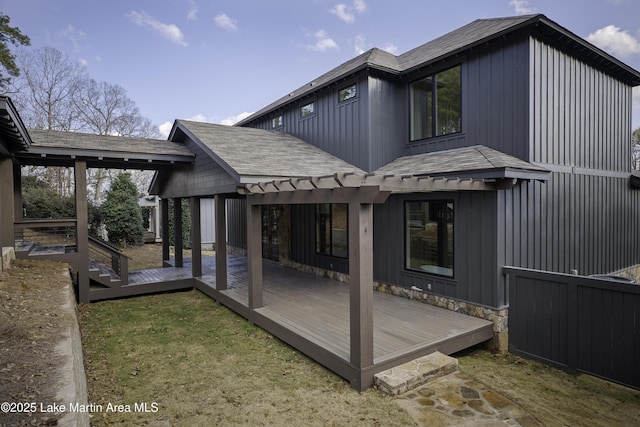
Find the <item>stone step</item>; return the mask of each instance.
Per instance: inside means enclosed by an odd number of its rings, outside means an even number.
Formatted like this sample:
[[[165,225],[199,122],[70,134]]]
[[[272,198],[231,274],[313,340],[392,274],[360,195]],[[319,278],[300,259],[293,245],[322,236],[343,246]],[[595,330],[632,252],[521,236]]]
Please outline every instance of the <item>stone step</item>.
[[[395,396],[401,394],[454,372],[458,371],[458,363],[457,359],[438,352],[433,353],[379,373],[374,376],[374,382],[378,389],[385,393]]]

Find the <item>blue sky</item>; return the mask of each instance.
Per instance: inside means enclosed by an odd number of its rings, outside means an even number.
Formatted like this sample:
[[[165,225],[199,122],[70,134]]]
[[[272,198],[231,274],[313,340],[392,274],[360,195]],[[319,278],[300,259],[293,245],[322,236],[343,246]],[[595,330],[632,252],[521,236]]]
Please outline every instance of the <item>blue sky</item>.
[[[32,47],[52,46],[85,65],[91,78],[122,86],[144,115],[165,132],[176,118],[229,124],[263,107],[336,66],[373,47],[400,54],[477,19],[535,13],[541,13],[578,35],[592,42],[635,69],[640,69],[640,4],[638,0],[453,0],[442,1],[372,0],[111,0],[0,0],[0,11],[11,17],[11,23],[31,38]],[[640,127],[640,89],[634,91],[633,129]]]

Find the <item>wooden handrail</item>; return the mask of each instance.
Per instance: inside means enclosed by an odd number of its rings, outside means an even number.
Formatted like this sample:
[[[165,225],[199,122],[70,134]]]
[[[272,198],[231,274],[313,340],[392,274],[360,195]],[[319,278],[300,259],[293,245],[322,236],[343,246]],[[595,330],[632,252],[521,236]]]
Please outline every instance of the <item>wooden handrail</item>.
[[[15,227],[20,229],[25,228],[33,228],[56,227],[77,227],[77,220],[74,218],[69,218],[67,219],[37,219],[31,220],[15,221],[14,224]]]

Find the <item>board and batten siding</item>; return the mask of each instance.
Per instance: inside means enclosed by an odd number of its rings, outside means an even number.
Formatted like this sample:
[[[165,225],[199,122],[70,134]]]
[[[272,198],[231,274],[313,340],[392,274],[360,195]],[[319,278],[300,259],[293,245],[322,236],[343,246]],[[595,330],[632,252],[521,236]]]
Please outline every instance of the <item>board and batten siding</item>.
[[[345,80],[339,84],[334,84],[317,92],[312,96],[291,103],[267,116],[260,117],[246,125],[261,129],[272,129],[271,119],[282,114],[283,120],[283,127],[279,129],[295,136],[308,143],[315,146],[364,170],[370,170],[370,164],[368,144],[368,98],[367,79],[365,74],[361,74],[356,78]],[[338,102],[338,91],[354,83],[357,84],[357,97],[344,102]],[[314,101],[314,113],[306,117],[301,117],[300,107]]]
[[[461,64],[462,132],[411,142],[405,130],[405,156],[477,145],[483,145],[528,161],[529,79],[528,73],[529,65],[528,43],[526,37],[498,40],[483,48],[475,50],[462,57],[457,61],[443,65],[442,70]],[[428,74],[417,74],[408,79],[412,81]],[[403,125],[408,129],[408,111]],[[404,102],[408,107],[408,99]]]
[[[408,107],[406,84],[388,80],[372,72],[368,79],[369,106],[368,108],[370,113],[368,137],[369,141],[369,171],[374,170],[404,155],[404,147],[409,136]]]
[[[494,307],[504,306],[504,289],[497,289],[496,285],[499,272],[494,245],[497,232],[496,213],[496,192],[457,192],[455,193],[432,193],[390,196],[385,204],[374,206],[374,279],[386,283],[409,287],[417,287],[435,294]],[[410,271],[405,268],[405,201],[430,201],[432,200],[451,200],[454,204],[454,277],[450,278],[416,271]]]
[[[522,183],[511,190],[505,190],[498,193],[499,231],[498,242],[499,264],[562,273],[569,273],[576,269],[580,275],[606,274],[640,263],[640,191],[631,189],[627,178],[565,173],[552,173],[546,184],[535,181]]]
[[[536,39],[530,39],[531,64],[529,101],[530,105],[530,161],[575,167],[622,172],[630,172],[632,87]]]
[[[219,165],[193,141],[186,139],[185,144],[195,155],[195,163],[193,167],[173,170],[169,172],[160,171],[158,178],[161,184],[159,187],[163,191],[158,195],[164,199],[169,198],[199,196],[211,196],[218,193],[223,193],[231,191],[235,191],[236,181]]]
[[[247,246],[247,223],[246,198],[230,198],[226,200],[227,236],[227,245],[234,248],[242,250],[246,250]]]
[[[523,182],[514,188],[498,193],[499,229],[498,243],[500,264],[563,273],[575,270],[584,275],[609,273],[640,263],[640,247],[638,241],[640,206],[640,191],[631,188],[629,181],[631,165],[630,147],[631,87],[576,59],[536,39],[530,39],[530,66],[529,159],[553,170],[547,183]]]

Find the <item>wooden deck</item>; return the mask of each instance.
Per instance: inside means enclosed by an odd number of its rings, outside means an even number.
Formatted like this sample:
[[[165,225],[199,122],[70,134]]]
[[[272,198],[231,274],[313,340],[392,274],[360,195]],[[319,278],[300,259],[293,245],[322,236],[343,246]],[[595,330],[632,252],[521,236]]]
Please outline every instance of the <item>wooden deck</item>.
[[[374,365],[366,372],[355,371],[350,364],[349,303],[349,288],[347,284],[326,278],[285,268],[268,261],[263,261],[263,280],[264,306],[255,310],[249,309],[248,296],[246,258],[238,257],[228,257],[228,290],[219,291],[215,288],[214,261],[203,261],[203,276],[196,279],[196,288],[268,331],[350,381],[362,384],[362,388],[367,388],[373,383],[373,374],[435,351],[451,354],[490,339],[493,335],[493,323],[404,298],[374,292]]]

